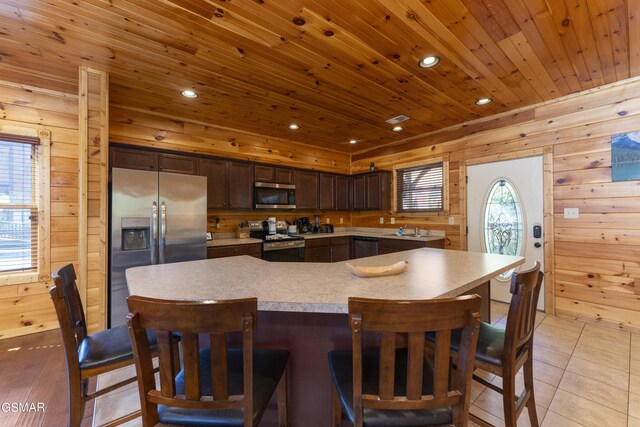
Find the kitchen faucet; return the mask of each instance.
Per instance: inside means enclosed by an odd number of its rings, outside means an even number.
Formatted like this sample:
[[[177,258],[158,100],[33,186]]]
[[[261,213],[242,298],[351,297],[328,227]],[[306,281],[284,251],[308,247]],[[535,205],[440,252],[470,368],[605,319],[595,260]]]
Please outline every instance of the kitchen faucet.
[[[420,233],[419,227],[418,227],[414,225],[409,224],[404,226],[405,229],[409,229],[410,227],[414,229],[415,236],[417,237],[421,234]]]

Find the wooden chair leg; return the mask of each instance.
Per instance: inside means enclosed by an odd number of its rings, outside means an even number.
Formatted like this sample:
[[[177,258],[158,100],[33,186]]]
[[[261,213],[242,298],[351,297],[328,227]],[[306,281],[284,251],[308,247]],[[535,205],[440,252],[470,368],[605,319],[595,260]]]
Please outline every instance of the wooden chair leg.
[[[535,400],[534,388],[533,371],[533,359],[531,355],[530,355],[528,360],[525,363],[523,367],[525,393],[529,393],[529,397],[526,403],[529,415],[530,423],[534,427],[539,425],[537,415]]]
[[[80,427],[84,413],[85,401],[83,393],[84,386],[82,382],[75,379],[69,380],[69,427]]]
[[[332,391],[332,427],[340,427],[341,425],[342,411],[342,407],[341,403],[335,384],[333,384]]]
[[[503,385],[502,390],[504,413],[505,427],[516,427],[516,411],[515,402],[516,404],[515,395],[515,375],[504,372],[502,380]]]
[[[286,369],[285,369],[277,387],[278,418],[279,427],[284,427],[288,426],[287,405],[287,380]]]

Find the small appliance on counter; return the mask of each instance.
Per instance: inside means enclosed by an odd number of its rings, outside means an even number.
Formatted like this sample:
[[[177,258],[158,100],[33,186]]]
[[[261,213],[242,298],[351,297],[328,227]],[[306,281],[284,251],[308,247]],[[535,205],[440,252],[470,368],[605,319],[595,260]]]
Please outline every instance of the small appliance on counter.
[[[298,227],[299,233],[303,234],[311,232],[311,229],[309,217],[302,217],[297,220],[296,221]]]
[[[325,224],[320,226],[320,232],[323,233],[332,233],[334,232],[334,228],[333,224]]]

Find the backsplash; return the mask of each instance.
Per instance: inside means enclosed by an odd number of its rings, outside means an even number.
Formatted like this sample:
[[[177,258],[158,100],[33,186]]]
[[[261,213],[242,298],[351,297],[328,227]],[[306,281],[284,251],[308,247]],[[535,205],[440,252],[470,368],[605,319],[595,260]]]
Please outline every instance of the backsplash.
[[[320,215],[320,224],[327,224],[327,219],[337,227],[346,227],[351,226],[351,212],[343,211],[333,211],[317,212],[311,211],[307,212],[301,211],[263,210],[237,211],[213,211],[209,210],[207,219],[208,225],[207,230],[216,233],[227,233],[234,232],[242,220],[265,220],[269,217],[273,216],[280,220],[285,220],[293,223],[295,219],[308,216],[313,223],[315,215]],[[219,218],[219,227],[216,227],[216,218]],[[339,223],[341,217],[343,222]]]

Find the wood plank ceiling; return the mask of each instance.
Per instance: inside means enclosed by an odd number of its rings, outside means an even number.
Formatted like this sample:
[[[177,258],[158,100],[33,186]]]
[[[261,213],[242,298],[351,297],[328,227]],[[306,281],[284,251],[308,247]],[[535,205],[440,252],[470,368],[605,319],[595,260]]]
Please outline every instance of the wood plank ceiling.
[[[442,128],[640,75],[640,0],[41,0],[0,0],[0,79],[10,80],[18,69],[32,70],[33,84],[75,93],[80,63],[110,72],[111,78],[111,103],[119,105],[349,152],[363,151]],[[403,113],[411,118],[400,132],[393,132],[385,120]],[[427,70],[416,66],[422,57],[435,54],[442,59],[436,67]],[[198,99],[186,99],[178,93],[188,87],[199,93]],[[495,102],[482,106],[475,105],[476,98],[491,97]],[[301,126],[296,132],[287,128],[293,121]],[[359,144],[348,144],[349,139],[357,139]]]

